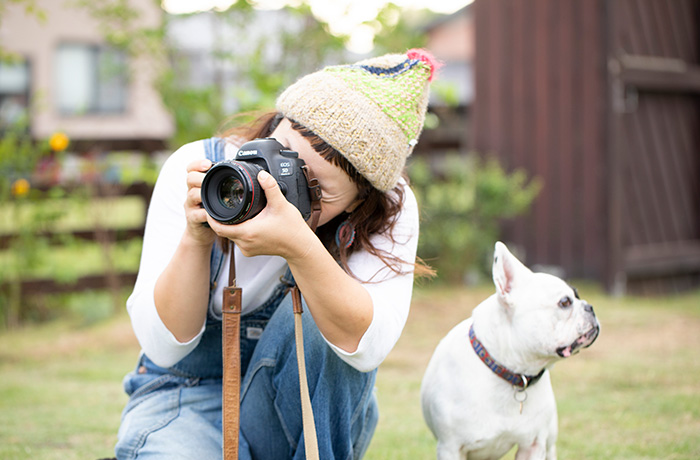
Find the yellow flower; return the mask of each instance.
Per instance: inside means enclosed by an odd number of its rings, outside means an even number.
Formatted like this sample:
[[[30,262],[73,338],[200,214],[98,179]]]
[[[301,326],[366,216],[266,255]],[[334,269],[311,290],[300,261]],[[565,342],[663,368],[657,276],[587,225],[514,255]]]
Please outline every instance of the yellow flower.
[[[12,188],[12,195],[16,197],[22,197],[28,194],[31,187],[29,181],[23,178],[20,178],[13,183]]]
[[[61,132],[56,132],[51,136],[49,140],[49,144],[52,150],[57,151],[61,151],[65,150],[68,146],[69,142],[69,138],[65,133]]]

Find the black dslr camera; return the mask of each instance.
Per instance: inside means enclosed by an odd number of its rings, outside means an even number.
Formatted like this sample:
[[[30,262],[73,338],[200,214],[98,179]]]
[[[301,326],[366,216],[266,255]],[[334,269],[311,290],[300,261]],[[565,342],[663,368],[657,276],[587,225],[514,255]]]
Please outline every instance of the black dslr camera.
[[[266,197],[257,179],[258,173],[262,170],[269,172],[277,181],[282,192],[288,201],[297,207],[306,221],[311,215],[311,199],[309,187],[304,170],[305,162],[299,158],[297,152],[285,149],[283,145],[273,138],[261,138],[242,144],[234,160],[227,160],[214,164],[204,177],[201,188],[201,196],[204,207],[210,216],[220,222],[227,224],[236,224],[252,218],[266,206]]]

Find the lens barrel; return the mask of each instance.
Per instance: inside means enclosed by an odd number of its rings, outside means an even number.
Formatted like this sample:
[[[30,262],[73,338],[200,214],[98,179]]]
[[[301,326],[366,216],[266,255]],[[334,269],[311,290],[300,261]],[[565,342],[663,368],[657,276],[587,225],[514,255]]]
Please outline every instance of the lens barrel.
[[[234,224],[242,222],[255,216],[265,207],[266,201],[264,193],[257,179],[257,175],[263,168],[252,162],[241,162],[232,160],[215,164],[207,173],[202,183],[201,192],[202,202],[205,209],[215,220],[227,224]]]

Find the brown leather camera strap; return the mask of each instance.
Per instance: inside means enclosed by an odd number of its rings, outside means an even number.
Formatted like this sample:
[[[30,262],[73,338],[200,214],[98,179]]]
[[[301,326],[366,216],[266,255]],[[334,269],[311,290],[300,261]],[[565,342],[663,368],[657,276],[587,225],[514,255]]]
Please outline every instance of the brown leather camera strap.
[[[312,169],[307,165],[301,166],[301,168],[306,178],[310,194],[311,204],[311,221],[309,224],[310,228],[315,232],[320,217],[322,192],[320,184],[318,180],[315,176]]]
[[[224,290],[222,310],[223,329],[222,334],[223,361],[222,392],[223,428],[223,460],[238,460],[240,421],[240,392],[241,378],[240,355],[240,319],[242,307],[242,289],[236,286],[235,259],[235,249],[232,243],[231,247],[228,285]],[[304,353],[302,319],[303,308],[300,289],[295,284],[291,289],[294,313],[295,340],[300,382],[300,391],[306,459],[311,460],[318,460],[319,456],[315,425],[308,387],[305,364]],[[311,197],[311,214],[310,228],[315,231],[319,220],[321,208],[321,187],[311,168],[303,165],[302,169],[306,177]]]
[[[231,244],[229,276],[228,286],[224,290],[222,313],[223,326],[222,330],[223,374],[222,404],[223,416],[223,454],[225,460],[238,460],[238,440],[240,425],[240,386],[241,380],[240,353],[240,318],[242,306],[242,289],[236,286],[234,248]]]

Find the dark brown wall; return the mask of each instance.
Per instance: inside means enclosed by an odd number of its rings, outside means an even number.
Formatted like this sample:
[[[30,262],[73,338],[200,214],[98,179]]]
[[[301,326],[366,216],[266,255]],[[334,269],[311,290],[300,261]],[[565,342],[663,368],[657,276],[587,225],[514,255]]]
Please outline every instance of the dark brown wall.
[[[529,215],[505,227],[505,237],[524,248],[527,264],[561,265],[568,276],[593,278],[604,282],[609,289],[646,291],[679,290],[700,285],[700,0],[477,0],[474,4],[476,36],[476,97],[473,107],[473,146],[479,153],[496,155],[508,170],[521,168],[542,180],[544,187]]]
[[[570,276],[600,277],[604,271],[603,262],[606,251],[605,212],[607,188],[606,155],[606,123],[607,77],[605,51],[606,41],[603,0],[478,0],[474,3],[476,24],[476,97],[473,110],[473,132],[474,148],[481,153],[497,155],[507,169],[523,168],[543,181],[543,188],[530,215],[506,229],[506,237],[525,248],[527,264],[555,264],[564,267]]]

